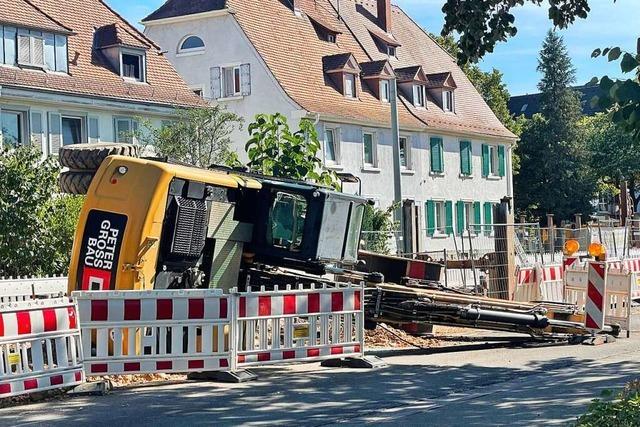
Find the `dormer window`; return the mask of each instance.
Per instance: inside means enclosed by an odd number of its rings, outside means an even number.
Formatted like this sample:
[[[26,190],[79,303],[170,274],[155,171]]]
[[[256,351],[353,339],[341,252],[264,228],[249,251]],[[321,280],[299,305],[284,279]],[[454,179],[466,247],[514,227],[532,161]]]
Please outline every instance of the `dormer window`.
[[[411,66],[413,67],[408,67],[396,69],[395,72],[398,77],[398,85],[401,91],[404,95],[415,107],[422,108],[426,108],[426,92],[427,78],[421,66]]]
[[[114,72],[120,76],[126,82],[146,82],[146,52],[149,48],[148,42],[133,31],[118,24],[110,24],[96,29],[94,35],[94,48],[98,54],[100,54],[105,62],[111,66]]]
[[[424,85],[418,84],[414,84],[413,87],[413,93],[414,105],[417,107],[425,107],[426,90]]]
[[[331,24],[327,19],[317,16],[313,13],[307,11],[307,15],[310,21],[314,28],[319,39],[331,43],[336,43],[337,37],[341,32],[339,28]]]
[[[332,55],[323,57],[323,69],[327,78],[327,83],[335,86],[338,91],[348,98],[357,98],[358,94],[357,89],[357,77],[362,71],[355,58],[351,53],[342,53],[344,54]]]
[[[390,102],[391,79],[395,78],[394,72],[388,60],[379,60],[381,61],[376,61],[361,63],[360,67],[362,71],[362,78],[363,80],[371,91],[380,101],[386,103]]]
[[[141,82],[145,82],[144,69],[144,54],[126,50],[121,50],[121,76],[126,80],[131,80]]]
[[[385,33],[375,30],[369,30],[372,37],[378,48],[381,53],[388,55],[388,57],[392,59],[396,58],[397,54],[397,49],[400,45],[391,34]]]
[[[427,74],[427,87],[433,99],[440,103],[440,107],[446,112],[455,113],[456,109],[455,104],[455,95],[454,93],[457,86],[450,72],[443,72],[441,73]]]

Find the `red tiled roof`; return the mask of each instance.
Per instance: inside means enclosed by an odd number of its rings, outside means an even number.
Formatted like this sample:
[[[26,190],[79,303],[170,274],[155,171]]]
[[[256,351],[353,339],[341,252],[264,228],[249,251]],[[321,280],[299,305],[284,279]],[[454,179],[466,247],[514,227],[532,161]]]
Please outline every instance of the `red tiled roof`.
[[[19,27],[33,29],[37,29],[49,31],[56,33],[63,33],[67,34],[73,31],[71,29],[63,25],[39,9],[28,0],[0,0],[0,24],[7,24]]]
[[[40,89],[84,96],[101,97],[155,104],[185,106],[205,106],[204,101],[193,93],[154,43],[128,23],[101,0],[8,0],[0,0],[0,12],[3,8],[10,8],[14,16],[23,16],[37,12],[64,27],[73,30],[73,34],[68,36],[69,73],[65,74],[23,69],[16,67],[1,67],[0,72],[0,85]],[[146,54],[146,83],[132,83],[126,82],[110,68],[101,54],[93,49],[95,28],[115,26],[115,39],[121,41],[125,44],[143,45],[149,49]],[[38,28],[49,31],[55,30],[45,26],[46,22],[37,21]],[[36,26],[35,21],[32,21],[31,27]],[[20,26],[28,24],[21,21]]]
[[[300,16],[293,12],[290,2],[282,0],[240,0],[214,1],[198,0],[199,11],[212,10],[228,7],[285,92],[304,110],[340,120],[354,120],[386,126],[390,124],[390,106],[381,102],[360,83],[357,99],[347,99],[328,82],[324,71],[324,58],[351,52],[359,64],[389,59],[386,52],[381,52],[374,38],[388,39],[399,44],[396,53],[398,59],[391,62],[397,70],[421,67],[426,74],[450,73],[456,85],[456,114],[445,112],[428,96],[427,109],[418,109],[401,96],[401,101],[405,108],[398,108],[401,126],[407,128],[432,128],[437,131],[470,133],[512,139],[517,138],[501,124],[453,58],[433,41],[425,31],[398,7],[392,6],[393,35],[388,35],[378,25],[376,0],[340,0],[340,19],[337,12],[337,0],[296,0],[297,7],[309,16]],[[193,14],[190,0],[169,0],[161,9],[172,11],[170,16]],[[335,43],[319,40],[312,23],[320,22],[340,33]],[[155,13],[150,16],[159,19]],[[206,3],[208,8],[200,7]]]

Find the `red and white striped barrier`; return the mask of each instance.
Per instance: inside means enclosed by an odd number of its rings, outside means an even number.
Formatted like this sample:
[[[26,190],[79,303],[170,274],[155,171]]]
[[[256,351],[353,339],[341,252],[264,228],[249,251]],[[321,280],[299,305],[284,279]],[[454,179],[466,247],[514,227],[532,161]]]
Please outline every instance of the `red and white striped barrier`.
[[[5,304],[0,307],[0,398],[77,385],[84,381],[80,333],[75,305],[66,298],[52,298]]]
[[[564,265],[547,265],[539,267],[540,285],[540,300],[552,302],[562,302],[564,297],[563,293],[564,285]]]
[[[587,299],[585,305],[585,327],[593,332],[601,331],[604,327],[605,313],[605,298],[606,286],[607,264],[603,262],[590,262],[588,269]]]
[[[589,272],[592,263],[587,263],[589,270],[571,269],[566,271],[565,282],[565,302],[576,305],[582,311],[587,311],[588,299],[598,306],[602,304],[605,324],[619,324],[621,329],[629,331],[631,324],[631,310],[632,290],[636,280],[636,274],[625,271],[619,271],[605,268],[605,293],[596,292],[592,289],[589,296]],[[598,312],[592,310],[590,315],[593,321],[593,316],[599,316]],[[603,295],[601,304],[598,295]],[[584,322],[586,326],[593,325],[591,320],[588,325]]]
[[[285,361],[290,362],[312,361],[346,357],[362,357],[364,349],[363,287],[357,285],[341,284],[336,288],[324,287],[320,289],[291,289],[254,292],[250,290],[238,296],[236,339],[237,361],[238,367],[276,363]]]
[[[540,283],[538,279],[538,272],[536,267],[523,267],[516,270],[516,285],[514,297],[514,301],[527,302],[540,300]]]
[[[222,295],[221,290],[164,290],[160,291],[105,291],[73,292],[78,302],[84,350],[84,366],[88,376],[164,372],[226,371],[231,369],[233,361],[225,334],[232,326],[233,313],[230,295]]]

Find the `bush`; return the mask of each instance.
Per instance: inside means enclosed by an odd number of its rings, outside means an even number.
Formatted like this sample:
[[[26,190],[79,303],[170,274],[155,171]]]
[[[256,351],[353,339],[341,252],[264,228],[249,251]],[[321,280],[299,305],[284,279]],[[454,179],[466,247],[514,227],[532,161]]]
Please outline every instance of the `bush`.
[[[366,205],[365,208],[362,227],[364,243],[363,248],[368,251],[384,254],[390,254],[389,241],[394,235],[395,226],[393,218],[393,213],[397,205],[393,205],[386,209],[380,209],[370,205]]]
[[[595,399],[590,405],[587,413],[579,417],[576,425],[580,427],[630,427],[640,425],[640,379],[632,382],[626,386],[624,390],[617,394],[614,399],[610,399],[614,394],[609,390],[603,391],[603,397],[610,400]]]
[[[67,274],[75,230],[83,198],[78,196],[58,195],[57,179],[59,172],[59,166],[56,160],[51,158],[43,160],[40,152],[32,147],[27,146],[14,149],[0,147],[0,276],[20,276]]]

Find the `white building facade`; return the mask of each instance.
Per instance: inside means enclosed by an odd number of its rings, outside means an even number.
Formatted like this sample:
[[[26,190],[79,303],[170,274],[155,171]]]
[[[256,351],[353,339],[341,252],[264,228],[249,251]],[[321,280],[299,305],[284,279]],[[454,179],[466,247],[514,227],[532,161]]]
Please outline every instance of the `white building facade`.
[[[294,129],[303,117],[314,121],[323,144],[324,166],[337,172],[355,175],[361,183],[345,184],[344,189],[371,198],[382,208],[390,206],[394,200],[393,169],[388,91],[391,74],[398,80],[400,94],[399,107],[403,199],[413,235],[413,251],[439,250],[453,245],[450,236],[465,231],[469,224],[492,223],[492,207],[506,197],[513,197],[511,151],[515,137],[498,121],[452,58],[447,54],[402,11],[385,0],[379,2],[347,0],[340,1],[340,16],[335,0],[294,1],[290,7],[277,0],[250,2],[232,0],[213,2],[206,7],[179,0],[171,0],[143,21],[145,33],[166,51],[166,55],[190,87],[210,102],[222,104],[245,119],[247,125],[259,113],[283,113]],[[244,131],[233,135],[237,150],[242,158],[248,134]]]
[[[11,146],[33,144],[41,148],[44,155],[56,155],[61,146],[82,143],[113,142],[134,142],[134,135],[141,121],[147,121],[153,126],[161,126],[162,122],[174,118],[176,106],[190,107],[206,105],[190,90],[163,56],[156,45],[99,0],[71,0],[63,2],[48,0],[34,0],[30,2],[19,1],[9,6],[0,6],[0,136],[4,145]],[[83,9],[88,15],[76,13]],[[4,7],[13,8],[11,13]]]

